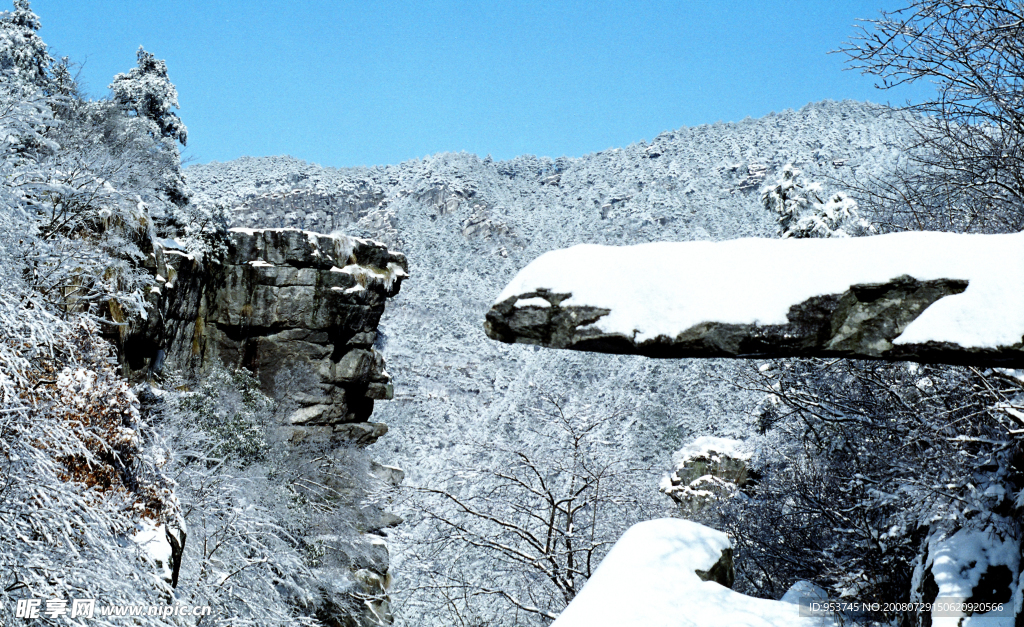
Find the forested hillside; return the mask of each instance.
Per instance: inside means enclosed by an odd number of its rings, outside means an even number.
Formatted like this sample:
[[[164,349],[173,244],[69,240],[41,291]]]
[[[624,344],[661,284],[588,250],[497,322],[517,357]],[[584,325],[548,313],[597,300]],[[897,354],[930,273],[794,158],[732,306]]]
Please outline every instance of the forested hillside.
[[[28,0],[16,0],[0,21],[0,625],[127,624],[112,608],[137,608],[132,624],[462,627],[549,625],[575,600],[613,545],[632,524],[670,515],[699,522],[662,521],[640,526],[663,535],[654,545],[689,534],[701,566],[674,564],[692,591],[706,584],[783,622],[798,595],[884,603],[956,599],[1007,606],[995,624],[1019,627],[1024,611],[1020,522],[1024,511],[1024,375],[973,356],[966,367],[895,361],[879,352],[827,359],[654,359],[632,355],[571,352],[488,340],[484,317],[516,273],[545,253],[583,243],[613,245],[747,238],[865,237],[897,231],[1016,233],[1024,226],[1019,55],[1007,41],[1024,29],[998,2],[975,5],[926,0],[872,25],[879,31],[844,49],[855,66],[892,81],[935,79],[938,98],[904,111],[868,103],[823,101],[753,119],[666,131],[652,139],[579,157],[521,156],[505,162],[466,153],[441,153],[397,164],[335,169],[280,155],[182,167],[181,150],[190,138],[166,62],[139,47],[136,66],[112,77],[106,98],[82,93],[73,59],[53,59]],[[704,280],[774,267],[771,283],[789,281],[788,267],[749,255],[654,255],[649,245],[615,269],[619,282],[677,273]],[[531,283],[510,326],[528,335],[491,333],[502,341],[551,337],[563,297]],[[920,287],[915,278],[879,273],[860,311],[921,310],[968,287],[968,279],[942,276],[923,300],[872,297],[891,285]],[[932,625],[931,612],[904,609],[856,612],[842,619],[901,627]],[[821,259],[820,273],[863,263],[851,254]],[[585,621],[613,596],[591,591],[598,604],[565,613]],[[950,39],[973,42],[964,59],[946,54]],[[835,247],[830,250],[879,250],[884,238]],[[689,606],[663,581],[665,608]],[[963,270],[943,250],[927,266]],[[883,241],[955,241],[909,234]],[[805,285],[804,304],[829,296]],[[763,320],[747,320],[746,333],[764,332]],[[566,327],[586,327],[587,306]],[[742,250],[783,250],[773,242]],[[606,570],[602,585],[622,592]]]
[[[668,131],[651,140],[579,158],[550,159],[526,156],[502,163],[468,154],[441,154],[397,165],[337,170],[282,157],[191,166],[186,173],[194,193],[227,205],[234,225],[268,224],[344,232],[379,239],[408,254],[412,277],[384,318],[385,354],[395,381],[395,400],[376,410],[392,431],[371,449],[379,460],[404,467],[409,484],[469,498],[515,451],[543,449],[560,431],[549,422],[553,399],[564,414],[601,423],[599,459],[622,465],[621,488],[631,497],[599,524],[602,541],[614,540],[632,521],[655,516],[670,504],[656,489],[676,450],[698,435],[745,437],[755,430],[753,414],[762,396],[734,387],[742,363],[723,361],[663,361],[606,355],[574,355],[488,341],[483,332],[484,314],[505,283],[525,264],[548,250],[585,242],[611,244],[774,235],[774,216],[760,205],[760,188],[779,177],[785,164],[792,162],[827,189],[841,189],[841,180],[871,181],[894,168],[910,131],[897,113],[876,105],[826,101],[761,119]],[[449,496],[415,494],[402,512],[408,519],[391,543],[397,579],[395,590],[404,624],[450,624],[456,619],[435,592],[444,585],[456,596],[488,579],[504,577],[513,594],[538,597],[520,604],[550,605],[549,592],[514,565],[480,557],[464,545],[420,545],[435,533],[430,518]],[[502,604],[462,598],[488,624],[515,623]]]
[[[399,287],[404,259],[371,242],[296,234],[229,232],[216,207],[204,205],[185,186],[179,149],[188,139],[166,63],[139,47],[136,67],[112,77],[109,98],[95,100],[80,92],[69,59],[53,60],[38,33],[42,24],[26,0],[16,0],[13,11],[0,12],[0,318],[0,624],[133,624],[325,625],[378,624],[387,617],[387,552],[377,531],[395,518],[362,503],[388,471],[373,466],[354,441],[373,439],[387,428],[366,423],[375,398],[385,397],[387,376],[371,348],[384,298]],[[347,420],[334,445],[294,444],[279,432],[281,411],[295,411],[294,403],[278,403],[242,364],[215,353],[217,322],[203,318],[220,297],[222,318],[260,315],[248,301],[232,302],[222,279],[231,259],[266,282],[300,273],[288,264],[316,252],[329,271],[337,253],[350,273],[329,275],[339,293],[310,325],[354,336],[351,347],[366,366],[359,380],[337,380],[333,410]],[[337,311],[357,311],[349,327],[336,323]],[[312,346],[318,352],[345,354],[349,347]],[[279,267],[252,256],[277,251]],[[292,433],[313,433],[301,424]],[[304,268],[307,281],[317,269]]]

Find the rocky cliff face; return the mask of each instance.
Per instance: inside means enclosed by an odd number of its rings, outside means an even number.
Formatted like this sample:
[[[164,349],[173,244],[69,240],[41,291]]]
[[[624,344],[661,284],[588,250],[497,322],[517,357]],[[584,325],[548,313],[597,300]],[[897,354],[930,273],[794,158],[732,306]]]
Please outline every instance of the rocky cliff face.
[[[204,338],[207,352],[227,364],[245,367],[258,376],[266,392],[288,408],[283,425],[292,441],[315,439],[333,443],[352,442],[367,446],[387,431],[383,424],[369,422],[374,400],[389,399],[394,395],[382,355],[373,348],[386,299],[397,294],[408,270],[405,257],[367,239],[325,236],[298,230],[255,230],[237,229],[230,231],[227,254],[208,308]]]
[[[282,427],[293,442],[313,439],[337,445],[348,441],[367,446],[386,432],[386,425],[368,422],[375,400],[390,399],[394,394],[382,355],[373,347],[386,300],[396,295],[408,274],[405,256],[390,251],[382,244],[366,239],[324,235],[296,229],[234,229],[229,232],[217,259],[204,265],[166,240],[156,242],[148,265],[155,278],[150,294],[152,312],[147,319],[122,327],[120,338],[127,369],[137,377],[171,368],[199,372],[215,358],[228,367],[245,367],[259,377],[264,391],[286,408]]]
[[[184,250],[173,240],[155,240],[146,267],[153,276],[146,319],[124,321],[117,331],[123,365],[130,378],[151,379],[168,370],[200,375],[216,362],[230,369],[244,367],[258,378],[263,392],[277,401],[280,441],[301,457],[314,450],[321,463],[354,467],[352,447],[365,447],[387,433],[387,425],[370,421],[375,401],[393,398],[392,384],[381,354],[374,346],[386,300],[396,295],[408,273],[406,257],[373,240],[287,229],[233,229],[213,245],[214,251],[203,259]],[[398,517],[360,503],[361,486],[369,482],[397,484],[404,474],[398,469],[371,463],[366,471],[375,478],[330,474],[325,478],[333,506],[351,513],[342,518],[354,529],[336,529],[330,537],[311,530],[304,543],[332,554],[323,557],[323,581],[352,580],[349,596],[324,593],[318,616],[324,624],[349,626],[389,624],[391,620],[387,590],[390,581],[388,549],[380,530],[401,521]]]

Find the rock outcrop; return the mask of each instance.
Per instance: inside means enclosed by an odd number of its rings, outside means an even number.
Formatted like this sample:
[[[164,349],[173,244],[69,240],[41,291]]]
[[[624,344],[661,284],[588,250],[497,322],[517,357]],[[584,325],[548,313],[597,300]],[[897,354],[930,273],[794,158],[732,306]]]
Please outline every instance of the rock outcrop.
[[[749,490],[761,476],[748,465],[751,455],[740,441],[710,436],[702,436],[677,453],[675,470],[662,479],[659,489],[674,500],[686,515],[692,515],[716,500],[734,497],[741,490]]]
[[[992,349],[961,346],[945,342],[930,342],[918,344],[894,344],[893,340],[923,311],[940,298],[964,291],[968,282],[956,279],[921,281],[905,275],[886,283],[853,285],[843,293],[818,296],[793,306],[788,314],[789,322],[782,325],[736,324],[709,322],[696,325],[674,337],[661,336],[640,342],[624,334],[602,332],[592,324],[610,313],[609,309],[584,306],[562,306],[572,294],[556,294],[543,290],[525,293],[495,304],[486,315],[485,331],[490,338],[507,343],[524,343],[556,348],[618,354],[635,354],[663,358],[720,357],[754,358],[803,357],[837,357],[1024,368],[1024,341],[1013,346]]]
[[[656,243],[622,247],[583,245],[546,253],[524,268],[508,285],[486,315],[485,330],[491,339],[566,349],[672,358],[703,357],[834,357],[1024,368],[1024,298],[1019,287],[1024,279],[1024,233],[1004,235],[963,235],[943,233],[900,233],[873,237],[820,240],[775,240],[753,239],[713,242]]]
[[[263,390],[287,409],[281,426],[293,442],[315,440],[335,444],[350,442],[367,446],[386,432],[386,425],[369,422],[374,400],[390,399],[394,391],[381,354],[373,347],[386,299],[396,295],[409,269],[404,255],[390,251],[382,244],[365,239],[323,235],[296,229],[233,229],[227,234],[218,258],[202,263],[167,240],[156,241],[148,266],[154,277],[148,318],[118,329],[125,369],[137,376],[158,374],[165,368],[199,372],[215,359],[229,367],[245,367],[260,379]]]
[[[320,533],[302,539],[310,551],[323,553],[324,564],[313,568],[326,582],[349,581],[352,585],[320,590],[321,606],[317,615],[323,624],[350,627],[391,624],[387,587],[390,583],[388,548],[380,530],[401,522],[399,517],[361,502],[360,492],[369,484],[398,485],[403,471],[371,462],[349,449],[369,445],[387,432],[386,425],[369,421],[376,400],[391,399],[394,391],[381,354],[375,347],[386,299],[396,295],[409,270],[405,257],[372,240],[287,229],[233,229],[213,244],[213,250],[205,259],[190,253],[174,240],[157,239],[144,266],[153,276],[145,319],[131,319],[110,303],[112,319],[122,323],[113,334],[120,347],[122,366],[129,378],[154,380],[167,370],[199,376],[218,361],[229,369],[245,368],[259,379],[262,391],[277,401],[281,442],[288,443],[301,458],[313,450],[321,462],[350,469],[320,477],[332,496],[332,507],[347,512],[344,524],[327,535]]]
[[[258,230],[236,229],[230,231],[227,252],[205,315],[204,341],[207,351],[225,363],[245,367],[258,376],[265,391],[288,408],[283,425],[292,441],[314,439],[333,442],[348,441],[367,446],[386,432],[385,425],[368,422],[375,400],[390,399],[394,392],[382,356],[373,346],[386,299],[396,295],[407,272],[406,258],[371,240],[327,236],[292,229]]]

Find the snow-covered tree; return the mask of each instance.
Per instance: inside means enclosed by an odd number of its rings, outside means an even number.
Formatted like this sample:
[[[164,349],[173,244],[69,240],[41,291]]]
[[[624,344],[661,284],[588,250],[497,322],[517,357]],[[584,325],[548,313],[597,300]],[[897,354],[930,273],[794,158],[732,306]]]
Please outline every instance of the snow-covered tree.
[[[50,83],[50,68],[54,61],[47,51],[47,46],[36,32],[42,27],[38,16],[31,10],[29,0],[14,0],[14,11],[7,11],[0,13],[0,71],[17,81],[41,89],[47,88]]]
[[[176,524],[178,509],[170,484],[159,468],[159,461],[147,456],[143,443],[150,432],[135,395],[116,371],[111,346],[100,337],[96,323],[82,317],[66,321],[54,316],[37,296],[17,288],[17,275],[8,275],[4,266],[0,298],[0,456],[3,460],[0,488],[0,622],[13,625],[17,600],[29,598],[94,598],[100,604],[155,604],[173,593],[162,572],[168,564],[157,565],[131,540],[143,526]],[[96,616],[95,625],[115,625],[118,621]]]
[[[1024,24],[1019,0],[981,0],[973,3],[956,0],[912,0],[896,11],[883,11],[879,18],[865,20],[855,37],[842,46],[850,67],[879,78],[878,88],[886,89],[920,81],[934,85],[936,93],[907,106],[918,135],[911,150],[906,152],[904,166],[868,185],[861,182],[859,194],[894,229],[996,232],[1014,232],[1024,228],[1024,112],[1020,106],[1024,95]]]
[[[649,469],[610,450],[609,441],[619,418],[592,407],[578,415],[565,410],[561,401],[548,397],[547,405],[521,421],[530,425],[518,433],[507,433],[501,442],[478,442],[478,460],[456,470],[448,485],[413,487],[416,520],[410,523],[430,530],[415,546],[417,557],[405,567],[413,572],[402,573],[405,585],[395,593],[405,609],[434,615],[449,624],[526,625],[545,624],[556,617],[580,591],[614,541],[631,524],[651,513],[642,493],[637,492]]]
[[[187,142],[187,128],[173,110],[179,108],[177,90],[169,80],[166,62],[155,58],[153,54],[146,52],[141,45],[137,53],[138,65],[127,73],[117,74],[109,87],[113,93],[114,101],[126,110],[155,124],[155,135],[178,141],[184,146]]]
[[[141,196],[157,196],[151,178],[140,174],[162,169],[152,161],[154,139],[144,133],[145,148],[121,126],[102,131],[97,110],[109,111],[123,121],[129,117],[110,105],[83,102],[66,65],[49,75],[52,60],[36,33],[40,23],[25,0],[18,0],[14,12],[0,14],[0,277],[0,456],[6,461],[0,473],[0,622],[11,622],[16,600],[28,597],[61,599],[91,597],[102,603],[154,604],[169,599],[174,592],[162,572],[172,565],[140,550],[130,539],[158,522],[160,531],[181,522],[172,484],[143,444],[153,433],[129,383],[119,375],[113,347],[102,336],[112,328],[100,309],[118,302],[130,314],[146,316],[141,296],[146,279],[139,266],[141,247],[150,236]]]
[[[827,200],[823,200],[823,189],[821,183],[804,181],[801,171],[787,163],[777,183],[763,189],[761,197],[763,207],[777,215],[778,233],[782,238],[833,237],[844,237],[866,234],[873,231],[872,226],[858,215],[856,200],[840,191],[827,196]]]
[[[990,539],[1020,538],[1021,499],[1013,494],[1022,470],[1020,435],[1024,415],[1017,409],[1024,400],[1024,380],[1011,371],[840,360],[777,361],[749,370],[745,385],[764,391],[765,399],[755,415],[761,434],[748,442],[757,452],[751,464],[761,475],[742,498],[718,501],[719,509],[702,514],[735,537],[738,590],[758,596],[778,598],[797,580],[812,580],[842,598],[883,602],[928,600],[922,587],[928,540],[963,528],[987,534]],[[1012,588],[1009,581],[982,592],[1011,603]],[[901,624],[917,624],[912,612],[900,617]]]

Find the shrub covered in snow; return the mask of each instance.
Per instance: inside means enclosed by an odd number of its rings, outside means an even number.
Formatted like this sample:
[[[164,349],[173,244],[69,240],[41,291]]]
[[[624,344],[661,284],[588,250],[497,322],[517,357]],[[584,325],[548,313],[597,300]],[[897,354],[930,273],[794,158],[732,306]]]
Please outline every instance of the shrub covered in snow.
[[[763,476],[740,498],[717,502],[718,510],[705,509],[701,515],[736,538],[738,590],[776,599],[797,580],[815,581],[837,597],[863,601],[932,601],[936,591],[924,583],[941,541],[956,534],[981,534],[1012,553],[1019,552],[1020,522],[1021,422],[1002,409],[1024,402],[1024,381],[1007,372],[911,364],[812,360],[773,363],[750,373],[749,386],[764,390],[767,397],[756,419],[762,434],[747,443],[756,450],[751,464]],[[1012,576],[1000,593],[1007,604],[1020,602]],[[946,542],[944,551],[955,553],[954,543]]]
[[[179,525],[179,505],[172,492],[173,484],[161,469],[161,461],[148,455],[143,444],[149,428],[140,415],[138,401],[125,382],[116,375],[112,348],[100,337],[95,323],[80,316],[64,322],[47,311],[43,302],[26,294],[18,301],[9,292],[0,301],[0,388],[3,396],[0,408],[0,457],[3,461],[3,485],[0,497],[0,619],[11,622],[18,598],[60,599],[92,598],[101,604],[153,604],[172,595],[170,584],[162,575],[169,564],[154,565],[131,539],[142,524],[156,524],[161,529]],[[99,617],[95,624],[120,624]]]

